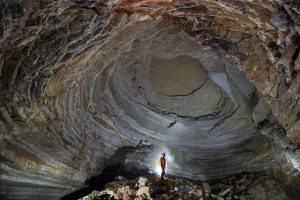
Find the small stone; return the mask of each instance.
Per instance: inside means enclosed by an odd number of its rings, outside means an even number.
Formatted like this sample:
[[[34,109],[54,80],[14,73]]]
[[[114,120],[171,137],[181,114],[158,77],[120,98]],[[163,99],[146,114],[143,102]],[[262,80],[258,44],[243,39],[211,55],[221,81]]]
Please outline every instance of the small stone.
[[[203,182],[202,185],[204,189],[205,193],[211,193],[211,189],[208,183],[207,182]]]
[[[121,181],[123,181],[127,179],[123,176],[118,176],[117,175],[116,180]]]
[[[146,186],[148,182],[149,182],[147,178],[143,177],[140,177],[138,181],[139,187],[141,187]]]
[[[218,195],[223,196],[225,196],[229,191],[230,193],[230,190],[232,189],[228,188],[222,192]]]
[[[140,187],[136,194],[137,197],[142,197],[146,199],[151,199],[150,190],[150,188],[146,186],[142,186],[144,187]]]

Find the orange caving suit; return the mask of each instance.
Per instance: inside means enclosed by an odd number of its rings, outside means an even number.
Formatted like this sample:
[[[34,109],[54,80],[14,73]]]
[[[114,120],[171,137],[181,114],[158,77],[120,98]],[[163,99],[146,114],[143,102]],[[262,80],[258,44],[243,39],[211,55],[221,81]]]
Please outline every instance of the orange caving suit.
[[[159,166],[160,166],[162,170],[161,171],[161,179],[165,179],[165,175],[166,163],[166,159],[163,157],[161,157],[159,161]]]

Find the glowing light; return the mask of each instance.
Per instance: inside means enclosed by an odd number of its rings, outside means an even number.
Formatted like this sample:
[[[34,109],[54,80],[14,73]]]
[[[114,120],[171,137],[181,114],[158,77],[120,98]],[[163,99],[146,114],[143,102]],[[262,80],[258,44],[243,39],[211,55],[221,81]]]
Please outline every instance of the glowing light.
[[[155,173],[158,175],[160,175],[162,170],[161,171],[161,167],[157,164],[156,163]]]
[[[160,175],[162,170],[160,166],[159,167],[158,162],[160,158],[162,153],[166,153],[166,162],[167,160],[166,169],[166,173],[171,169],[174,162],[174,158],[173,154],[169,151],[167,147],[162,147],[155,151],[155,153],[154,158],[152,162],[152,170],[155,174]]]

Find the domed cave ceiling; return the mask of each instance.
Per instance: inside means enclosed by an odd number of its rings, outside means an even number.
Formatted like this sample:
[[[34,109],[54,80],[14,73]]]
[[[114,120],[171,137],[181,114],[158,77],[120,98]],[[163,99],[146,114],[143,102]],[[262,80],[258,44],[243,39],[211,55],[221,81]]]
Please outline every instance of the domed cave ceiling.
[[[85,180],[100,173],[112,163],[123,163],[125,172],[134,173],[140,170],[154,173],[157,159],[163,150],[171,159],[168,169],[168,174],[196,180],[211,180],[225,177],[232,174],[267,170],[295,176],[300,172],[300,108],[299,103],[300,71],[300,3],[294,0],[242,1],[225,0],[189,1],[164,0],[152,1],[101,1],[69,0],[47,1],[0,1],[1,14],[0,43],[0,122],[1,144],[1,189],[1,196],[19,199],[38,197],[42,199],[56,199],[84,185]]]

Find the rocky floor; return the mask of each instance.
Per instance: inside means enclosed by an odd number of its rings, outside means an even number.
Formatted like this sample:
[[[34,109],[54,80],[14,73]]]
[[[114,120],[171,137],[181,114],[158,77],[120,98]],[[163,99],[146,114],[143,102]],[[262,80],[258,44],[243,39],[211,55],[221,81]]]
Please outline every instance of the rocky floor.
[[[177,178],[172,179],[170,178],[164,181],[160,180],[159,177],[151,176],[139,177],[133,180],[128,180],[121,176],[117,177],[115,181],[108,183],[102,191],[95,191],[80,200],[103,200],[108,199],[112,200],[120,199],[127,200],[131,199],[138,200],[146,200],[150,199],[165,200],[182,200],[186,199],[191,200],[232,200],[236,199],[241,200],[279,200],[292,199],[275,180],[263,174],[257,173],[252,173],[250,174],[244,174],[236,176],[231,176],[225,179],[211,182],[192,182],[185,179]]]

